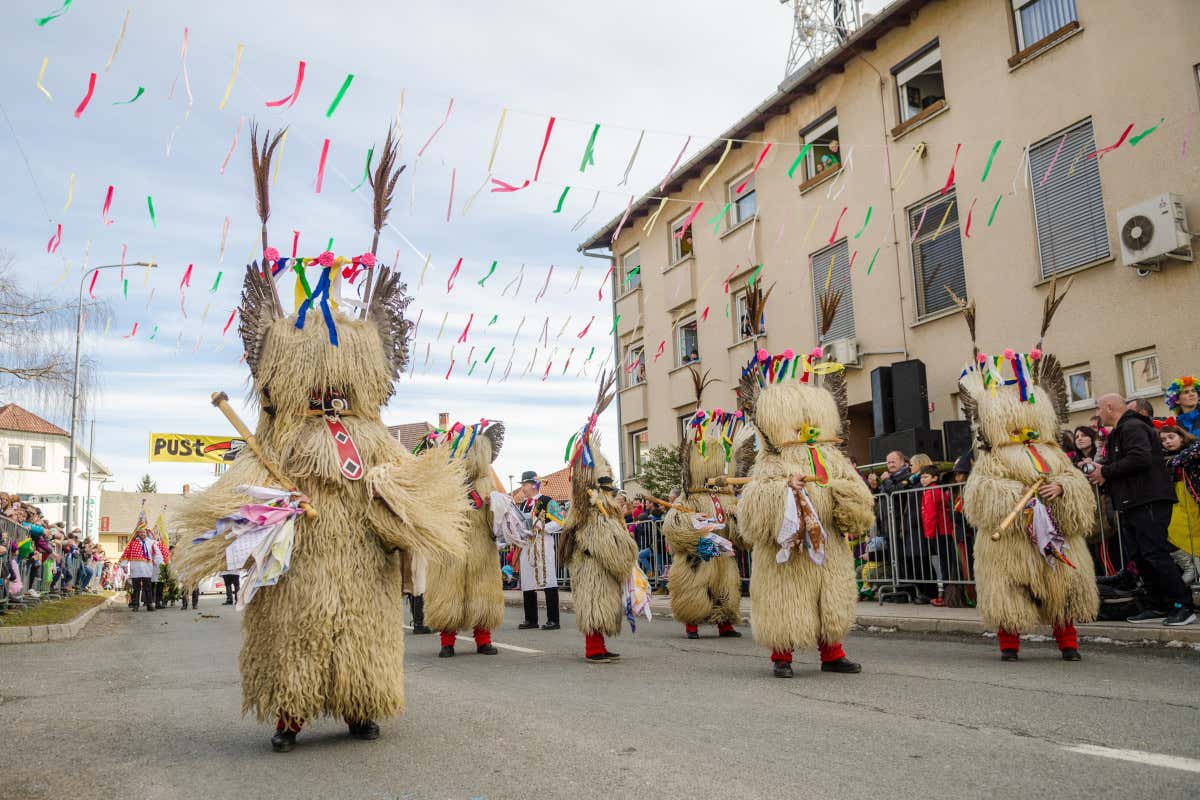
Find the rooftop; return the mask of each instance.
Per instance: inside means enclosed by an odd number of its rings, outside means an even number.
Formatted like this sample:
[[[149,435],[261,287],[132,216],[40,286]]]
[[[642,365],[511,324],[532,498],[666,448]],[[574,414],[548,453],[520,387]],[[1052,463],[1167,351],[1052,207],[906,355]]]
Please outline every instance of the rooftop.
[[[108,530],[101,533],[118,533],[123,534],[131,532],[136,525],[138,514],[144,504],[148,527],[153,528],[158,515],[163,514],[169,531],[173,515],[179,508],[187,496],[180,493],[150,493],[113,491],[103,490],[101,498],[101,515],[109,519]]]
[[[433,430],[433,426],[426,422],[412,422],[387,427],[390,434],[395,437],[408,452],[412,452],[424,437]]]
[[[68,432],[14,403],[10,403],[0,407],[0,430],[42,434],[69,437]]]

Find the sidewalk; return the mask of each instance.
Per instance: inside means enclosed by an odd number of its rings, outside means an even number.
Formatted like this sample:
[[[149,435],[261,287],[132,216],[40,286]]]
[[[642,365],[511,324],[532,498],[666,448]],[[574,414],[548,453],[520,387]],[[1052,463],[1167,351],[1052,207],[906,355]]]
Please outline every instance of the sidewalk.
[[[860,601],[857,607],[857,624],[860,628],[885,632],[955,634],[976,636],[994,632],[984,627],[975,608],[942,608],[926,605],[880,603],[873,601]],[[1170,628],[1157,624],[1136,625],[1128,623],[1100,622],[1078,626],[1079,634],[1088,639],[1101,642],[1109,641],[1130,644],[1154,644],[1200,648],[1200,622],[1182,628]],[[672,619],[669,598],[664,595],[655,595],[650,604],[655,618]],[[506,605],[520,607],[522,603],[521,591],[509,590],[505,594]],[[571,592],[560,591],[560,606],[562,611],[574,611]],[[741,599],[742,624],[748,624],[751,612],[751,604],[748,596]],[[1049,636],[1050,628],[1027,632]],[[539,592],[539,605],[544,607],[544,595]]]

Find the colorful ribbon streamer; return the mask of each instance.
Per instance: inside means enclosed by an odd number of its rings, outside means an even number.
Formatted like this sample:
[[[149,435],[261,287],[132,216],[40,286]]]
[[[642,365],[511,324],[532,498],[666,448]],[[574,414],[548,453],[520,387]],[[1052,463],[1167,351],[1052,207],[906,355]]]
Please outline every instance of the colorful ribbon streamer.
[[[93,273],[92,278],[89,285],[88,292],[89,296],[92,300],[96,300],[94,292],[95,287],[99,274],[100,274],[98,270]]]
[[[134,96],[130,99],[126,101],[117,101],[112,104],[114,105],[131,104],[135,102],[140,98],[141,98],[145,90],[143,86],[139,86]]]
[[[772,147],[772,143],[768,142],[761,152],[751,172],[739,185],[735,190],[735,194],[740,195],[747,187],[750,181],[758,171],[766,156]]]
[[[219,271],[213,284],[209,291],[210,291],[210,294],[214,294],[217,292],[221,279],[223,272]]]
[[[615,244],[618,237],[629,217],[632,210],[632,204],[634,200],[634,195],[630,195],[627,206],[616,227],[610,240],[610,244]]]
[[[234,308],[231,312],[223,328],[222,333],[223,337],[227,333],[235,318],[237,314],[237,308]]]
[[[370,170],[373,158],[373,147],[369,147],[368,151],[362,179],[352,188],[352,192],[356,192],[361,186],[369,180],[370,174]]]
[[[1157,130],[1160,125],[1164,122],[1165,118],[1160,118],[1159,122],[1136,135],[1130,137],[1129,142],[1130,146],[1136,146],[1145,138]]]
[[[594,156],[594,144],[601,126],[600,123],[596,123],[585,148],[580,167],[580,173],[585,172],[586,167],[590,165],[595,165]]]
[[[936,240],[942,231],[948,219],[950,211],[954,208],[955,204],[951,202],[947,202],[945,211],[931,241],[936,241]]]
[[[664,190],[666,185],[670,180],[679,164],[681,159],[687,148],[690,144],[691,136],[689,135],[686,139],[684,144],[681,148],[674,161],[659,185],[660,192]]]
[[[68,186],[68,195],[63,210],[64,215],[72,203],[75,184],[75,173],[71,173],[69,177]]]
[[[543,286],[536,296],[534,302],[537,303],[545,294],[548,288],[554,269],[554,265],[550,265],[545,281]]]
[[[592,315],[588,322],[582,330],[577,334],[577,338],[581,339],[585,337],[589,330],[595,319],[595,315]]]
[[[460,257],[451,272],[447,281],[447,295],[451,292],[453,288],[455,279],[460,271],[464,259]]]
[[[474,313],[471,313],[467,323],[463,331],[460,335],[457,340],[458,343],[465,343],[474,317]],[[470,360],[469,356],[467,360]]]
[[[872,270],[876,259],[881,249],[880,247],[877,247],[868,266],[866,274],[869,276]]]
[[[805,158],[812,146],[812,142],[807,142],[801,149],[799,153],[790,166],[787,172],[787,176],[789,179],[793,178],[795,172]]]
[[[717,214],[706,223],[713,228],[714,235],[719,232],[719,228],[727,213],[732,207],[732,202],[727,202]]]
[[[864,222],[860,230],[852,237],[856,240],[862,236],[870,222],[873,206],[869,206],[866,215]]]
[[[74,115],[75,118],[80,118],[86,108],[91,101],[94,91],[97,77],[96,73],[92,72],[89,77],[88,86],[85,95],[75,110]]]
[[[454,99],[452,96],[449,101],[448,108],[442,121],[432,133],[418,152],[418,159],[422,156],[434,139],[442,129],[451,115],[454,103]]]
[[[299,60],[297,75],[293,92],[286,96],[276,101],[268,101],[264,104],[269,108],[273,108],[285,106],[289,108],[293,106],[298,98],[304,79],[306,65],[305,61]],[[233,77],[236,77],[236,66],[234,76],[231,77],[230,88],[232,85]]]
[[[218,108],[223,111],[228,101],[237,76],[241,58],[244,48],[244,44],[239,43],[236,50],[234,63],[231,75]]]
[[[1048,165],[1038,185],[1040,187],[1045,185],[1049,179],[1053,169],[1056,164],[1068,137],[1069,132],[1063,134],[1049,164]]]
[[[44,57],[36,80],[36,88],[44,94],[49,101],[53,102],[53,98],[51,94],[44,86],[42,82],[48,63],[48,57]]]
[[[847,207],[843,207],[843,208],[835,222],[835,226],[827,244],[832,246],[836,240],[840,225],[840,224],[848,209]]]
[[[617,186],[623,186],[627,183],[630,173],[640,149],[645,133],[643,129],[640,133],[634,149],[627,163],[622,179],[618,182]]]
[[[176,75],[168,94],[168,99],[171,99],[180,74],[183,76],[185,88],[188,98],[188,103],[187,107],[189,111],[193,105],[194,100],[190,86],[190,79],[186,59],[188,48],[189,30],[186,26],[183,31],[180,59],[180,68]]]
[[[484,287],[486,282],[495,272],[497,267],[498,261],[494,260],[491,265],[486,275],[477,282],[479,286]]]
[[[1132,121],[1124,130],[1119,139],[1112,145],[1100,149],[1088,155],[1087,159],[1100,159],[1105,155],[1119,148],[1125,141],[1128,137],[1133,127]]]
[[[61,7],[45,17],[35,19],[35,22],[39,27],[44,26],[49,22],[61,16],[66,13],[71,5],[72,0],[64,0],[64,1]]]
[[[603,289],[608,284],[610,276],[613,274],[615,267],[610,265],[601,282],[598,292],[598,301],[603,301]]]
[[[128,8],[112,52],[104,68],[105,73],[109,71],[119,51],[125,35],[129,18],[132,10]]]
[[[993,145],[989,154],[981,179],[981,183],[986,182],[992,166],[994,159],[1002,140],[997,139]]]
[[[530,185],[530,180],[526,179],[521,185],[517,186],[508,183],[499,179],[491,178],[491,182],[496,185],[491,190],[492,193],[501,192],[508,193],[518,191],[527,187]]]
[[[945,195],[955,183],[955,171],[957,158],[961,149],[961,143],[957,143],[951,166],[945,183],[940,192],[941,195]]]
[[[342,100],[355,76],[353,73],[349,73],[342,84],[325,113],[326,118],[331,118]]]
[[[272,184],[277,182],[280,166],[282,159],[282,155],[290,129],[285,128],[282,136],[279,142],[278,150],[276,154],[274,167],[272,171],[272,175],[271,180]]]
[[[224,174],[225,170],[236,147],[239,139],[240,131],[245,119],[244,117],[240,117],[235,131],[235,135],[219,169],[219,174]]]
[[[446,222],[450,222],[452,211],[456,181],[456,168],[452,168],[449,197],[446,214]]]
[[[114,185],[109,185],[107,189],[104,202],[102,208],[102,221],[104,225],[111,225],[115,220],[109,219],[108,215],[110,210],[114,192]]]
[[[964,232],[965,238],[970,238],[973,211],[978,197],[973,197],[969,209]]]
[[[322,147],[315,184],[315,192],[319,194],[322,189],[323,180],[327,157],[330,145],[330,138],[325,138]]]
[[[152,196],[147,195],[147,204],[149,213],[153,226],[157,227],[156,216]]]
[[[721,156],[718,161],[709,171],[704,177],[697,188],[697,194],[703,191],[706,185],[722,166],[731,149],[733,142],[732,140],[726,140],[726,144]]]
[[[570,186],[566,186],[561,193],[553,213],[557,214],[561,212],[566,198],[571,188]]]
[[[555,116],[550,116],[548,122],[543,141],[536,164],[533,182],[538,181],[543,161],[548,145],[555,122]]]
[[[493,170],[495,158],[501,138],[507,112],[507,108],[503,108],[501,112],[493,139],[487,170],[490,176]]]
[[[138,329],[139,323],[135,321],[131,330],[130,334],[126,335],[121,338],[127,339],[135,337]]]
[[[997,212],[998,208],[1003,197],[1003,194],[999,194],[997,198],[989,215],[987,226],[991,227]]]
[[[225,216],[223,224],[218,256],[218,264],[223,263],[223,256],[225,249],[228,234],[230,227],[231,221],[229,216]]]
[[[681,240],[699,212],[703,205],[703,201],[699,201],[693,208],[690,214],[685,219],[679,231],[675,232],[672,236],[676,239]]]

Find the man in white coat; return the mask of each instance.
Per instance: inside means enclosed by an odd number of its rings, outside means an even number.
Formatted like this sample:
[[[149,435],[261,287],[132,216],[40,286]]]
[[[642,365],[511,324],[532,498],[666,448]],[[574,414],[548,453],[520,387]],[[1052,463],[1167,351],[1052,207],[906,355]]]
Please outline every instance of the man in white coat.
[[[556,534],[561,528],[563,514],[558,504],[540,491],[541,483],[535,471],[529,470],[522,473],[520,488],[515,499],[518,507],[527,518],[533,534],[530,544],[521,550],[519,559],[520,581],[523,597],[525,620],[518,627],[522,629],[538,629],[538,608],[537,591],[544,591],[547,610],[547,621],[541,630],[556,630],[560,628],[558,588],[556,569]]]

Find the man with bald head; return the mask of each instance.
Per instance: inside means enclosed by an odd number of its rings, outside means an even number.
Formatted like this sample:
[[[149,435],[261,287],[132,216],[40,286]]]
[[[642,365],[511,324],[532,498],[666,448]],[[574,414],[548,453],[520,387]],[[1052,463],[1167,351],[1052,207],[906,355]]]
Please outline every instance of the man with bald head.
[[[1127,621],[1136,623],[1161,622],[1169,627],[1192,624],[1196,618],[1190,589],[1183,583],[1179,569],[1171,559],[1167,531],[1176,498],[1171,476],[1166,467],[1159,438],[1151,420],[1120,395],[1107,394],[1099,398],[1097,406],[1101,424],[1112,429],[1108,438],[1106,463],[1096,466],[1087,476],[1091,484],[1106,488],[1120,517],[1123,538],[1132,548],[1131,557],[1151,599],[1148,607]]]

